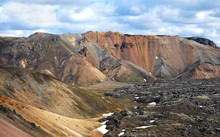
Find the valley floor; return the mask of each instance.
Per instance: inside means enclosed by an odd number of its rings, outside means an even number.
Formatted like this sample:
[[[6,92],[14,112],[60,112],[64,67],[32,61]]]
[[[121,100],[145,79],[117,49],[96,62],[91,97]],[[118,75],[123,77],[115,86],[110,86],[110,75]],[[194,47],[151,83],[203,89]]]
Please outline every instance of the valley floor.
[[[41,96],[32,96],[47,103],[40,105],[33,101],[26,102],[21,100],[15,94],[26,95],[20,91],[16,91],[20,87],[13,87],[6,86],[7,80],[1,82],[1,91],[6,88],[14,91],[7,95],[6,92],[1,92],[0,103],[0,136],[5,137],[12,137],[16,134],[18,136],[36,136],[41,137],[48,136],[74,136],[78,137],[85,136],[91,136],[96,137],[103,136],[100,131],[105,131],[104,136],[108,137],[119,136],[143,137],[152,136],[156,137],[161,136],[165,137],[174,136],[180,137],[181,136],[215,137],[220,136],[220,79],[209,79],[187,80],[180,79],[172,80],[157,80],[153,83],[128,84],[124,84],[113,82],[102,83],[88,87],[72,87],[51,78],[45,76],[40,78],[42,83],[35,85],[40,87],[44,86],[44,80],[51,81],[52,85],[48,82],[49,86],[44,91]],[[57,97],[51,96],[49,92],[50,88]],[[50,102],[43,100],[45,96],[49,96]],[[113,115],[103,115],[101,114],[113,112]],[[59,85],[59,90],[55,91],[55,85]],[[36,90],[37,93],[44,90]],[[62,102],[56,103],[63,100],[63,106]],[[23,84],[23,87],[27,85]],[[55,107],[58,109],[53,109]]]

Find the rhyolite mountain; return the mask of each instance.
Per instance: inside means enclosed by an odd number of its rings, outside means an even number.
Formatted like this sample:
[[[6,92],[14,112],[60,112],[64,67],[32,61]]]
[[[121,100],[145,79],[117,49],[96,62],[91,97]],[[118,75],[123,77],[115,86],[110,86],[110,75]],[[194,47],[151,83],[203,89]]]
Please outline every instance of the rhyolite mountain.
[[[26,37],[17,38],[13,37],[0,37],[0,64],[3,66],[13,66],[25,68],[29,70],[34,70],[49,75],[72,85],[77,84],[83,85],[87,84],[91,84],[104,81],[109,79],[121,82],[149,82],[153,81],[157,78],[163,78],[167,79],[174,78],[203,78],[220,77],[220,49],[216,47],[216,45],[206,39],[200,38],[185,38],[177,36],[170,36],[158,35],[154,36],[146,35],[135,35],[123,34],[116,32],[90,32],[92,31],[82,34],[69,34],[57,35],[45,33],[35,33],[26,38]]]
[[[123,34],[116,32],[88,32],[84,34],[69,34],[57,35],[45,33],[35,33],[28,37],[0,37],[0,137],[11,137],[18,136],[27,137],[31,136],[44,137],[71,136],[78,137],[87,136],[100,137],[104,135],[97,128],[101,126],[106,126],[105,130],[109,130],[104,136],[117,136],[123,132],[124,136],[128,135],[137,136],[171,136],[175,134],[177,136],[189,136],[193,135],[204,136],[219,136],[219,104],[220,90],[219,86],[220,78],[199,80],[199,78],[211,78],[220,76],[220,49],[213,45],[212,41],[202,38],[187,38],[176,36],[152,36]],[[102,125],[97,121],[103,117],[102,113],[117,112],[107,118],[106,125]],[[152,107],[147,104],[153,102],[156,106]],[[147,130],[138,127],[146,126]]]

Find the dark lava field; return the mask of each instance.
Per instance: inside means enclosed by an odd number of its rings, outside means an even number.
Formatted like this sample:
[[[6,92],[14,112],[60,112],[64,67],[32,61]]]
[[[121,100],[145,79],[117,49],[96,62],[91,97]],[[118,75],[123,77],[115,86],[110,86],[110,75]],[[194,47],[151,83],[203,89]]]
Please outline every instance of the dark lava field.
[[[108,96],[115,98],[123,98],[125,97],[137,102],[138,102],[139,106],[127,110],[123,110],[120,112],[116,112],[112,115],[106,118],[100,120],[100,122],[106,122],[107,129],[110,130],[103,136],[109,137],[116,136],[139,137],[210,137],[220,137],[220,79],[215,78],[213,79],[183,80],[182,79],[172,80],[158,80],[151,84],[145,83],[123,88],[119,88],[104,94]]]

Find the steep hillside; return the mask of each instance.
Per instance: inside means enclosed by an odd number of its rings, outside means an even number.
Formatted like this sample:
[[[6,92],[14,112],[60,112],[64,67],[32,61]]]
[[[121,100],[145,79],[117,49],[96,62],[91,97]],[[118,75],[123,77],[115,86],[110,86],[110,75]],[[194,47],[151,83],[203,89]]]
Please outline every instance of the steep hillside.
[[[19,102],[23,103],[52,112],[58,114],[70,117],[79,118],[85,118],[94,117],[108,110],[118,107],[111,104],[114,100],[106,103],[106,98],[102,97],[103,92],[111,89],[111,85],[109,88],[105,88],[100,90],[92,89],[92,90],[84,88],[75,87],[66,84],[52,77],[38,72],[32,71],[28,71],[24,69],[19,68],[5,67],[0,67],[0,76],[1,74],[0,83],[0,96],[6,96]]]
[[[173,78],[177,76],[186,71],[186,68],[190,68],[195,70],[200,64],[200,69],[204,63],[208,63],[213,66],[218,66],[220,63],[220,49],[215,48],[197,43],[197,42],[193,41],[177,36],[158,36],[138,35],[134,35],[122,34],[115,32],[89,32],[84,34],[86,42],[95,43],[101,47],[107,52],[118,59],[127,60],[137,65],[142,67],[153,75],[158,78]],[[213,75],[209,75],[210,77],[215,76],[220,76],[218,70],[214,70],[212,71],[216,73]],[[203,77],[204,73],[208,72],[202,72],[199,77]],[[195,64],[196,62],[200,62],[196,65]],[[215,67],[215,69],[218,69],[218,67]]]
[[[84,120],[80,119],[76,119],[67,117],[53,113],[25,104],[21,103],[9,98],[5,97],[0,97],[0,103],[3,108],[8,109],[8,111],[14,111],[14,115],[20,116],[20,118],[17,118],[18,122],[20,122],[19,125],[21,123],[21,119],[24,119],[33,126],[33,129],[39,129],[47,133],[43,134],[39,136],[73,136],[77,137],[90,136],[90,133],[92,129],[94,129],[99,126],[99,123],[91,120],[85,119]],[[11,118],[15,117],[16,118],[16,116],[11,116]],[[32,130],[28,131],[31,132],[31,131]],[[13,128],[8,128],[11,129]],[[39,135],[39,130],[38,133]]]
[[[105,76],[97,69],[91,66],[84,58],[84,57],[79,54],[76,48],[61,40],[60,36],[56,35],[49,34],[43,33],[36,33],[26,38],[1,38],[1,42],[0,49],[1,53],[0,55],[1,61],[0,63],[5,66],[19,66],[23,68],[27,68],[31,70],[36,70],[53,76],[59,79],[61,79],[68,83],[74,83],[85,84],[89,81],[90,82],[97,82],[105,79]],[[84,78],[81,72],[84,72],[87,71],[91,73],[91,77],[87,77],[88,79]],[[65,61],[70,62],[75,56],[77,61],[73,63],[75,64],[70,64],[66,67]],[[72,68],[67,71],[66,73],[66,68]]]
[[[0,64],[4,66],[17,66],[31,70],[35,70],[52,76],[69,84],[88,85],[109,80],[124,82],[151,82],[158,78],[174,78],[178,77],[185,78],[202,78],[219,77],[220,54],[220,49],[213,46],[203,45],[205,44],[214,45],[211,41],[202,38],[192,40],[177,36],[163,36],[133,35],[123,34],[116,32],[88,32],[84,34],[70,34],[56,35],[45,33],[36,33],[26,38],[16,38],[0,37]]]
[[[111,86],[99,89],[95,88],[85,88],[75,87],[66,84],[56,79],[52,76],[29,70],[20,68],[8,67],[0,67],[0,121],[2,121],[0,132],[1,131],[0,135],[6,135],[5,131],[9,131],[8,135],[12,135],[17,134],[21,136],[29,136],[27,135],[36,136],[90,136],[92,131],[101,125],[97,121],[100,116],[104,113],[114,111],[137,105],[127,99],[120,99],[120,103],[118,99],[113,99],[104,96],[104,92],[111,90]],[[3,133],[2,129],[5,129]]]
[[[121,66],[120,60],[116,58],[109,56],[102,48],[97,45],[83,43],[84,36],[80,35],[74,35],[68,34],[72,36],[70,37],[66,34],[61,36],[57,35],[50,34],[44,33],[36,33],[26,38],[16,38],[0,37],[0,64],[4,66],[18,66],[22,68],[26,68],[30,70],[35,70],[55,77],[67,83],[71,84],[75,84],[86,85],[94,83],[101,82],[116,75]],[[136,76],[143,81],[146,79],[152,79],[151,77],[146,75],[144,76],[137,74]],[[88,54],[87,48],[92,51]],[[132,71],[132,73],[136,73]]]

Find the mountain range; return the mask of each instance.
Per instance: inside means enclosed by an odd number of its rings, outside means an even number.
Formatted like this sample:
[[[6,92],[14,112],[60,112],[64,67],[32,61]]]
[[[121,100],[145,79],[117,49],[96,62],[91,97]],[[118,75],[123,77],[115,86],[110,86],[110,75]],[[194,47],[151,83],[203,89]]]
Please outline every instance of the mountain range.
[[[187,38],[176,36],[161,36],[137,35],[121,34],[117,32],[88,32],[84,34],[70,34],[56,35],[45,33],[36,33],[26,38],[22,38],[0,37],[0,64],[4,66],[15,66],[20,67],[50,75],[66,83],[71,84],[88,85],[104,81],[108,79],[120,82],[137,82],[152,81],[158,78],[209,78],[217,76],[220,76],[220,49],[210,40],[203,38],[194,38],[196,37]]]
[[[100,125],[98,121],[102,116],[103,113],[118,111],[138,106],[138,103],[128,98],[113,98],[103,95],[107,92],[123,86],[131,86],[138,83],[154,83],[159,80],[204,79],[220,77],[220,48],[212,41],[205,38],[156,35],[138,35],[124,34],[116,32],[94,32],[90,31],[83,34],[66,34],[58,35],[46,33],[35,33],[27,37],[0,37],[0,128],[0,136],[66,136],[102,136],[102,134],[96,130]],[[127,93],[119,89],[120,92]]]

